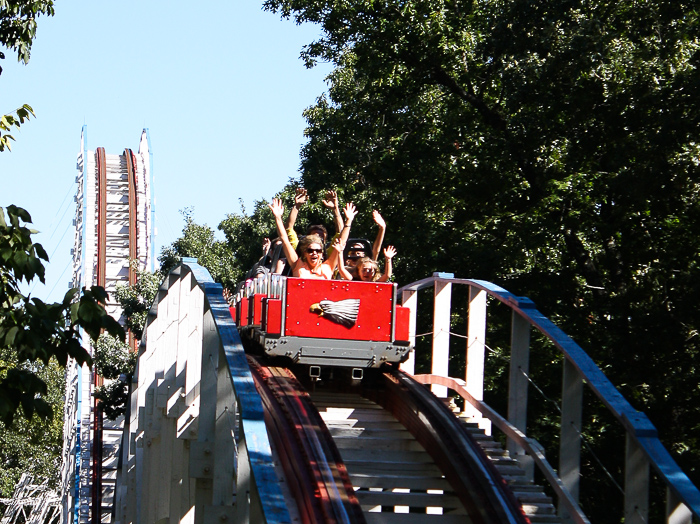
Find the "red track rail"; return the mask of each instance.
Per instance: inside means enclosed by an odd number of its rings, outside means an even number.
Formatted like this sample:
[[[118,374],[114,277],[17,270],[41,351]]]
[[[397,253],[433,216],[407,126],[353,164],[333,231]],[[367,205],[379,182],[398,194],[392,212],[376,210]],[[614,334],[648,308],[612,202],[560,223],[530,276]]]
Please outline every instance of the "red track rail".
[[[136,159],[131,149],[125,149],[124,154],[126,158],[127,166],[128,188],[129,218],[129,257],[130,261],[129,270],[129,285],[136,284],[136,269],[134,266],[133,261],[137,260],[138,254],[138,236],[137,195],[136,170]]]
[[[106,156],[104,148],[97,148],[96,152],[97,174],[97,267],[96,284],[104,288],[106,284],[106,272],[107,200],[107,179]],[[92,523],[97,524],[101,523],[102,473],[102,412],[97,397],[94,401],[93,443],[92,464]],[[102,386],[102,377],[96,374],[95,379],[95,386]]]
[[[106,222],[107,200],[106,156],[104,148],[97,148],[96,152],[97,162],[97,266],[97,285],[104,287],[106,283]]]

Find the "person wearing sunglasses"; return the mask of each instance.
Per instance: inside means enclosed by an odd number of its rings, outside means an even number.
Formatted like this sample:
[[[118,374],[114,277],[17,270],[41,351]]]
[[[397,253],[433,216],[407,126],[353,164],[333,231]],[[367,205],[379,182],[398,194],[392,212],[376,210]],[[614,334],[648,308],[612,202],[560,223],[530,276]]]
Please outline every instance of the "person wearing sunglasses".
[[[327,259],[323,261],[323,241],[319,235],[313,234],[305,236],[300,240],[296,252],[291,244],[282,219],[284,212],[284,207],[280,199],[274,198],[269,206],[274,216],[279,237],[282,242],[283,248],[288,262],[292,268],[292,276],[306,278],[316,278],[331,279],[338,260],[338,250],[332,250]]]

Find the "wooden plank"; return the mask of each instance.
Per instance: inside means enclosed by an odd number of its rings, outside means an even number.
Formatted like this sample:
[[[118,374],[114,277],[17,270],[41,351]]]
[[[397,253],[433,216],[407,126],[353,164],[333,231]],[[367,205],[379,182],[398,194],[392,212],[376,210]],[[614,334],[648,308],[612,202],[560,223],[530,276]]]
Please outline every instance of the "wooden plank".
[[[410,310],[409,320],[409,345],[413,348],[415,348],[417,309],[417,291],[410,290],[402,292],[402,305]],[[399,366],[401,370],[412,375],[415,373],[415,350],[411,349],[407,360]]]
[[[376,411],[370,412],[358,410],[347,410],[347,413],[341,413],[339,409],[332,412],[325,411],[320,413],[323,420],[333,422],[339,420],[350,420],[362,423],[385,422],[394,422],[398,423],[392,415],[384,411]]]
[[[390,473],[400,475],[412,475],[416,476],[421,475],[440,476],[442,474],[435,464],[424,462],[403,463],[382,461],[378,460],[370,462],[366,460],[353,460],[344,458],[345,464],[351,476],[357,474]]]
[[[508,421],[523,433],[527,435],[527,411],[529,362],[530,340],[530,325],[525,318],[513,310],[512,314],[511,337],[511,351],[509,379]],[[507,448],[511,456],[526,465],[528,478],[532,480],[534,473],[534,466],[522,447],[512,439],[508,438],[507,443]]]
[[[408,431],[404,429],[380,429],[356,427],[338,426],[328,427],[331,434],[334,438],[353,437],[360,437],[364,438],[369,437],[380,437],[400,440],[407,439],[411,440],[414,439],[413,435]]]
[[[379,513],[365,513],[365,518],[368,524],[471,524],[472,520],[467,515],[436,515],[416,513],[394,513],[383,512]]]
[[[458,498],[452,494],[439,494],[415,492],[375,491],[356,491],[356,495],[360,503],[363,507],[372,506],[405,506],[417,508],[433,507],[452,508],[464,509]]]
[[[411,451],[424,451],[423,448],[417,441],[409,439],[403,439],[372,437],[362,435],[361,439],[355,436],[344,437],[334,436],[334,441],[339,450],[343,450],[347,449],[352,450],[369,450],[398,452]]]
[[[329,428],[339,428],[361,430],[384,431],[398,431],[405,430],[405,427],[397,421],[359,421],[355,419],[339,420],[328,420],[324,418],[324,421]]]
[[[452,283],[440,281],[435,281],[434,286],[434,308],[433,323],[431,374],[443,376],[449,376],[448,371],[451,310],[451,295]],[[447,389],[443,386],[433,385],[432,390],[435,395],[439,397],[447,397]]]
[[[391,488],[420,489],[426,490],[429,489],[439,489],[446,490],[450,489],[449,483],[441,476],[435,476],[423,475],[419,476],[413,475],[400,475],[387,473],[383,474],[377,473],[372,474],[351,474],[351,478],[353,486],[361,488],[382,488],[386,489]]]
[[[483,400],[484,369],[485,357],[485,348],[487,313],[487,292],[473,286],[469,286],[469,302],[467,328],[465,386],[475,399]],[[480,412],[466,402],[465,409],[467,416],[478,419],[482,418]]]
[[[347,458],[355,461],[362,460],[380,461],[385,463],[404,464],[427,463],[432,463],[433,459],[424,451],[400,451],[384,450],[362,449],[345,449],[342,453],[344,460]]]

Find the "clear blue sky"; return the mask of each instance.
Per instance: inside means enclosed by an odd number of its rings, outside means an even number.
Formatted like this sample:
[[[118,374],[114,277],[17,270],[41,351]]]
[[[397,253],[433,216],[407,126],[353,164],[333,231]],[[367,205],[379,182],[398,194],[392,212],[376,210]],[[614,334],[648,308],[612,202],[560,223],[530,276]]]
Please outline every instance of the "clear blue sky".
[[[326,88],[324,78],[331,69],[326,64],[308,71],[299,57],[300,49],[320,34],[316,26],[300,26],[261,10],[261,2],[247,0],[206,2],[197,8],[195,3],[163,0],[107,2],[75,0],[56,2],[56,16],[40,18],[30,61],[26,66],[17,63],[16,56],[7,52],[0,81],[0,114],[7,114],[26,102],[34,108],[37,117],[13,134],[16,139],[11,152],[0,153],[0,206],[16,204],[31,212],[37,237],[51,257],[45,286],[33,286],[33,294],[45,300],[60,301],[70,281],[70,250],[72,246],[76,165],[82,126],[87,124],[88,148],[105,147],[107,154],[119,154],[126,148],[137,149],[143,127],[150,131],[155,177],[157,252],[180,235],[183,223],[179,209],[193,207],[195,220],[215,228],[227,213],[239,211],[241,198],[249,212],[255,200],[268,199],[298,173],[300,148],[304,142],[302,113]]]

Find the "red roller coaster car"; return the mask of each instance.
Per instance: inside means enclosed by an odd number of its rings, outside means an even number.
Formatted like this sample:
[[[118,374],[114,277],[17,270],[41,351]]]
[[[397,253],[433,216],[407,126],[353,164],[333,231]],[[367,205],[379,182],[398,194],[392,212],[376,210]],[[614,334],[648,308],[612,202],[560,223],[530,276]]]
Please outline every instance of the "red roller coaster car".
[[[317,367],[326,366],[364,369],[380,367],[383,363],[397,363],[405,360],[409,352],[409,309],[396,304],[396,285],[388,283],[297,278],[266,274],[248,280],[236,296],[231,309],[241,335],[258,343],[267,355],[290,358],[292,362]]]

